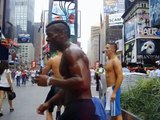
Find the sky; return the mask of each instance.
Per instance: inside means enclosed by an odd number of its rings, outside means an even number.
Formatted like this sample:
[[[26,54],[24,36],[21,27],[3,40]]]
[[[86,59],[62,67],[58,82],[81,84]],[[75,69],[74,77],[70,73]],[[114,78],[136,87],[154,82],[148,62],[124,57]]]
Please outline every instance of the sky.
[[[34,18],[34,22],[40,22],[41,20],[41,14],[42,10],[47,10],[48,8],[49,0],[35,0],[35,8],[34,12],[35,16]]]
[[[84,52],[87,53],[88,42],[90,38],[90,34],[91,26],[97,25],[98,24],[100,20],[101,2],[103,0],[78,0],[78,10],[80,10],[81,14],[81,38],[80,38],[77,40],[81,42],[81,46]],[[35,0],[35,17],[34,22],[40,22],[40,19],[42,10],[44,10],[48,9],[49,0]]]
[[[78,8],[81,12],[81,38],[77,40],[81,42],[81,45],[84,52],[87,53],[88,42],[90,39],[90,34],[91,26],[97,25],[99,23],[100,19],[100,9],[101,11],[100,6],[101,0],[79,0],[78,7]]]

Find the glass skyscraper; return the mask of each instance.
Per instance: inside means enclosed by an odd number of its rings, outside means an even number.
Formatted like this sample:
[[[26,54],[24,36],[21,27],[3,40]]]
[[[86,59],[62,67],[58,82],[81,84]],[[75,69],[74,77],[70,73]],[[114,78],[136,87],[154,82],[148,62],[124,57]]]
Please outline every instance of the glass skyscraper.
[[[26,42],[32,42],[33,44],[34,32],[34,0],[15,0],[15,24],[16,28],[15,33],[15,37],[18,38],[19,36],[23,36],[23,35],[28,37],[29,36],[30,36],[30,40]],[[17,41],[20,42],[22,41]]]

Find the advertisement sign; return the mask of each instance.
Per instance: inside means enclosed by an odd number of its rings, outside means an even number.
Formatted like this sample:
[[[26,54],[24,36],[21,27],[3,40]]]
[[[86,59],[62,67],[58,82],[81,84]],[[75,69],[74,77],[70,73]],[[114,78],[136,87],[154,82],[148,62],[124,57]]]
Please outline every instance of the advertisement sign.
[[[129,8],[130,8],[133,3],[135,0],[125,0],[125,11]]]
[[[126,63],[127,62],[135,62],[136,60],[136,45],[135,40],[126,44],[125,45],[124,50],[125,50],[124,54]]]
[[[160,43],[160,39],[150,39],[148,40],[144,39],[140,39],[136,42],[138,42],[137,47],[137,54],[140,55],[160,55],[160,48],[159,50]]]
[[[30,41],[30,35],[28,34],[19,34],[18,37],[18,43],[29,43]]]
[[[114,42],[117,44],[117,51],[122,51],[124,46],[123,45],[123,40],[121,39]]]
[[[52,15],[52,21],[57,20],[63,20],[67,22],[70,27],[71,33],[71,35],[75,35],[76,34],[75,31],[75,15],[76,17],[75,12],[76,12],[75,7],[75,3],[68,2],[62,1],[55,1],[53,2]]]
[[[121,16],[124,14],[122,13],[115,13],[117,14],[113,14],[109,15],[109,26],[123,25],[123,20]]]
[[[137,10],[137,21],[136,28],[137,32],[136,30],[136,36],[139,37],[142,35],[143,36],[144,35],[143,32],[144,29],[150,27],[150,26],[149,22],[150,24],[149,16],[149,10],[147,9],[141,9]]]
[[[138,39],[137,42],[137,54],[138,58],[140,58],[144,60],[147,59],[160,59],[160,48],[159,50],[160,43],[160,39],[146,39],[148,40],[144,39]]]
[[[104,13],[108,14],[109,16],[109,14],[122,13],[124,12],[124,0],[105,0],[105,1],[104,5],[105,3],[104,8]]]
[[[156,26],[160,26],[160,0],[151,0],[149,1],[150,3],[150,8],[149,6],[150,10],[150,14],[151,24],[152,27]]]
[[[124,31],[125,35],[124,38],[125,42],[126,42],[134,38],[135,38],[135,33],[136,35],[135,30],[135,25],[136,27],[135,22],[136,24],[135,19],[136,18],[133,18],[131,19],[126,22],[125,21],[124,27]]]

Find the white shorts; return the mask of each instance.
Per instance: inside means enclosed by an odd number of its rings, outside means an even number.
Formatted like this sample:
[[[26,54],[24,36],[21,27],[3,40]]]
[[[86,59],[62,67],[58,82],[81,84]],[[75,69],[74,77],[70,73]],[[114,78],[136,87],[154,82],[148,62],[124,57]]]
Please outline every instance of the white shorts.
[[[120,100],[120,96],[121,92],[120,87],[118,90],[116,94],[116,99],[113,101],[111,101],[111,96],[113,92],[114,88],[115,87],[108,87],[106,91],[106,104],[105,109],[106,111],[110,111],[110,115],[113,116],[117,116],[121,114]]]

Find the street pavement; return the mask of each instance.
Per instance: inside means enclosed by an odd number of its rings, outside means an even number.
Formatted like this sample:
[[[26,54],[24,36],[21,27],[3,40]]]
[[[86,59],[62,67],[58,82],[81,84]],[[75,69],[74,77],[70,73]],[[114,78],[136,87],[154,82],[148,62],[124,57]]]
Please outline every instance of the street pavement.
[[[14,111],[12,112],[9,111],[9,107],[8,102],[6,98],[4,99],[3,110],[3,114],[4,114],[1,118],[0,116],[0,120],[45,120],[45,115],[40,115],[36,113],[36,108],[42,103],[43,103],[50,88],[51,87],[40,87],[35,84],[33,86],[30,81],[27,81],[26,87],[21,85],[20,87],[15,86],[15,82],[14,85],[14,91],[15,91],[17,96],[13,101]],[[95,85],[95,81],[92,81],[91,87],[92,93],[92,95],[98,97],[98,92],[95,91],[96,87]],[[55,118],[55,111],[54,113],[53,112]],[[56,111],[56,110],[57,109],[53,110]]]

